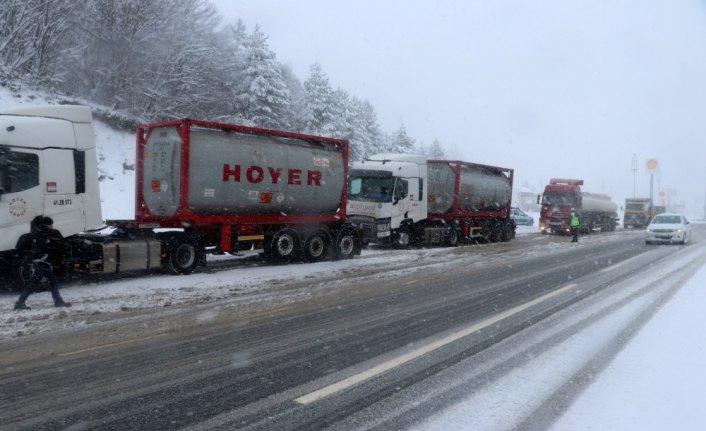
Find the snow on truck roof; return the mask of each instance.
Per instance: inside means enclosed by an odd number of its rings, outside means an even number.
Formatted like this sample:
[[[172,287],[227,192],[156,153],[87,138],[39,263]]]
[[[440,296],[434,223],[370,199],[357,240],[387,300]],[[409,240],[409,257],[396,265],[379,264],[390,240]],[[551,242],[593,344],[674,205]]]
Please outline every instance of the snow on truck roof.
[[[22,106],[0,109],[0,115],[29,116],[51,118],[66,120],[75,123],[92,123],[92,113],[89,107],[77,105],[44,105],[42,106]]]

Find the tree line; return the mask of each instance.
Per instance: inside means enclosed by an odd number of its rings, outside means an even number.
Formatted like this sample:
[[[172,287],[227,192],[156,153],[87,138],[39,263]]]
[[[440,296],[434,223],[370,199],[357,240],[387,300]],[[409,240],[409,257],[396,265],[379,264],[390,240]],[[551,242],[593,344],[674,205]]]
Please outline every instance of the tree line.
[[[3,0],[0,10],[0,82],[4,85],[29,85],[104,107],[107,112],[117,112],[134,121],[153,121],[170,118],[189,117],[349,139],[352,160],[380,152],[408,153],[421,152],[432,158],[445,158],[443,147],[437,140],[428,145],[418,143],[408,134],[404,125],[392,133],[384,133],[379,126],[375,109],[371,103],[340,88],[333,88],[319,63],[310,66],[309,76],[301,81],[288,66],[278,60],[274,51],[269,47],[267,35],[256,25],[250,32],[243,22],[224,25],[220,14],[208,0]]]

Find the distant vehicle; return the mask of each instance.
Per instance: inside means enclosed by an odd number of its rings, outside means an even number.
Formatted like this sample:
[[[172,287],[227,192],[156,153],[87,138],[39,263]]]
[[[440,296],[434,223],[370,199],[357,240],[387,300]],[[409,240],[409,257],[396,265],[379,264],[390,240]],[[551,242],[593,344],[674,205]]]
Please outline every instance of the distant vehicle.
[[[683,216],[679,214],[659,214],[654,217],[646,230],[645,244],[662,243],[673,243],[686,244],[689,240],[691,229],[689,221]]]
[[[625,202],[624,218],[623,219],[624,228],[627,228],[631,226],[635,228],[642,228],[646,227],[654,216],[665,212],[665,207],[653,205],[650,198],[627,198]]]
[[[516,225],[520,225],[533,226],[534,222],[533,217],[529,215],[519,208],[513,207],[511,211],[510,216],[515,222]]]
[[[540,233],[550,233],[567,234],[571,231],[570,226],[570,214],[573,209],[578,212],[580,219],[580,231],[585,234],[599,228],[604,232],[615,230],[618,218],[617,211],[617,206],[608,195],[589,193],[582,191],[583,179],[565,179],[551,178],[549,184],[545,186],[543,195],[538,196],[538,204],[541,198],[540,223]]]

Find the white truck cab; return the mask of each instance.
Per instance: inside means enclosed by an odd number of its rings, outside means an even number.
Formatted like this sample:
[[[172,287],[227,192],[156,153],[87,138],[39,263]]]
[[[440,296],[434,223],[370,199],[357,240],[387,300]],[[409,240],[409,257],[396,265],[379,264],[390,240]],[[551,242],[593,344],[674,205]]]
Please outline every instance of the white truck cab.
[[[54,219],[54,227],[66,236],[103,226],[97,172],[97,163],[92,115],[89,107],[61,105],[57,106],[34,106],[5,109],[0,109],[0,262],[6,253],[14,249],[19,236],[30,231],[30,221],[37,215],[45,215]]]
[[[404,245],[409,243],[410,232],[415,224],[427,218],[427,160],[423,155],[379,154],[354,164],[349,174],[347,212],[349,220],[361,226],[365,234],[366,242],[398,243]]]

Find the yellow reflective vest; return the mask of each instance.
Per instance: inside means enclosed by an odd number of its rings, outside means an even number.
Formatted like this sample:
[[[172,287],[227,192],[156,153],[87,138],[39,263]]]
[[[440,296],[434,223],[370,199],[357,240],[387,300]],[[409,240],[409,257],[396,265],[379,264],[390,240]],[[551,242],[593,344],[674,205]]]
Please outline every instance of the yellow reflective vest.
[[[571,215],[570,226],[573,227],[578,227],[580,224],[580,222],[578,214],[576,212],[572,212]]]

